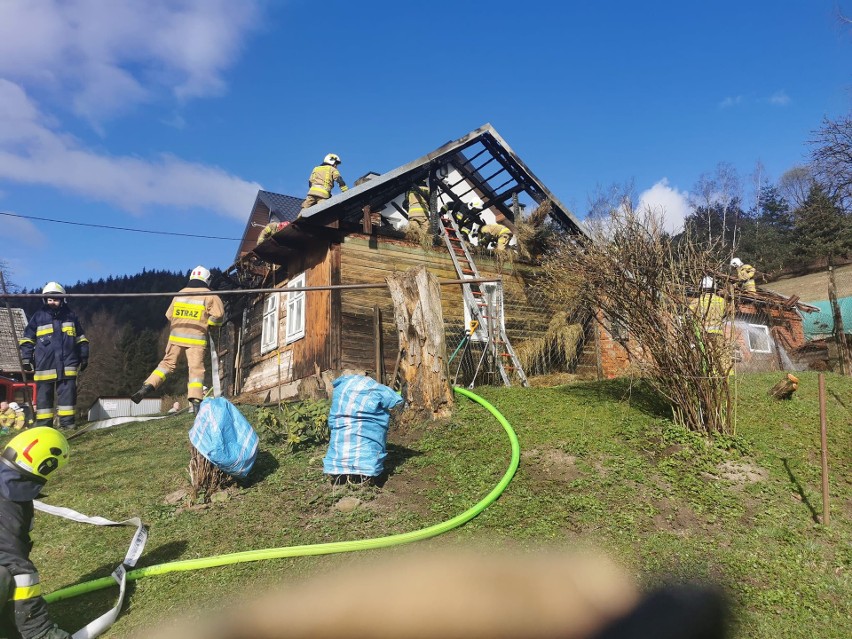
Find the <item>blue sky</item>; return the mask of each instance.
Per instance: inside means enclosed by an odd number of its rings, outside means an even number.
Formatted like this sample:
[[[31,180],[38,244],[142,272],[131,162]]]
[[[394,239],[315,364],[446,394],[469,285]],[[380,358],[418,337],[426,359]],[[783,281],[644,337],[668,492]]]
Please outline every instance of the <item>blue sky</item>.
[[[825,116],[835,119],[852,108],[852,25],[841,22],[832,0],[669,2],[346,1],[148,0],[143,3],[105,3],[99,0],[3,0],[0,4],[0,213],[151,230],[235,238],[228,241],[121,232],[0,215],[0,256],[15,284],[32,288],[54,279],[67,283],[158,268],[186,270],[200,263],[212,268],[230,266],[258,188],[304,197],[309,170],[329,151],[342,156],[341,173],[350,182],[367,171],[386,172],[490,122],[557,197],[582,219],[596,187],[632,181],[645,202],[664,208],[674,227],[687,211],[687,196],[702,173],[711,173],[720,161],[731,163],[743,179],[744,201],[754,201],[749,177],[759,160],[772,181],[807,158],[807,141]],[[838,7],[852,16],[852,1]]]

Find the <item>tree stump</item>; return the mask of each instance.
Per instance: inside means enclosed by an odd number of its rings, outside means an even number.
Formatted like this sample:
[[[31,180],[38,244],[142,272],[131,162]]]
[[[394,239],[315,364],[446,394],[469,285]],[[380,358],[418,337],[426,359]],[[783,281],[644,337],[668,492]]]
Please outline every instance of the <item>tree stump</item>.
[[[402,273],[394,273],[386,278],[394,305],[394,315],[398,331],[399,347],[402,353],[399,373],[409,409],[433,420],[445,418],[451,414],[453,397],[449,381],[449,368],[446,353],[444,322],[442,312],[440,287],[435,277],[428,273],[424,266],[419,266]]]
[[[783,379],[774,385],[768,394],[777,399],[790,399],[792,395],[798,388],[798,378],[793,375],[788,373]]]

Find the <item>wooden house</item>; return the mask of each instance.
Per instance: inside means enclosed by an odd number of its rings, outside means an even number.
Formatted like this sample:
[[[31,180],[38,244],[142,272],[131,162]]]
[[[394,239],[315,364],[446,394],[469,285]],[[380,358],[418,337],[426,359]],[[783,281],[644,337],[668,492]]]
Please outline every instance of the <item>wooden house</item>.
[[[442,282],[469,278],[440,232],[442,206],[481,203],[484,222],[499,222],[515,230],[523,208],[550,202],[544,223],[552,233],[582,235],[582,225],[537,178],[490,125],[486,125],[410,163],[383,174],[371,173],[347,191],[304,210],[298,220],[301,198],[259,191],[238,252],[226,275],[236,286],[267,291],[250,297],[228,296],[228,314],[220,350],[224,388],[231,395],[250,394],[270,401],[327,392],[331,380],[345,371],[367,373],[388,383],[397,361],[398,345],[392,302],[384,283],[388,274],[423,265]],[[582,337],[588,317],[567,317],[542,294],[536,264],[519,258],[500,259],[486,249],[470,247],[479,277],[501,281],[480,284],[491,304],[502,307],[500,323],[506,337],[528,368],[527,375],[576,371],[581,364]],[[483,355],[489,342],[482,325],[466,340],[465,330],[476,316],[460,284],[442,286],[442,306],[448,349],[454,349],[449,371],[457,383],[500,383],[495,357]],[[432,232],[423,239],[407,235],[406,193],[425,179],[429,183]],[[260,229],[271,220],[291,223],[260,244],[256,244]],[[566,326],[577,336],[574,352],[565,343]],[[364,288],[332,288],[341,285],[359,285]],[[307,287],[333,287],[322,290],[298,290]]]

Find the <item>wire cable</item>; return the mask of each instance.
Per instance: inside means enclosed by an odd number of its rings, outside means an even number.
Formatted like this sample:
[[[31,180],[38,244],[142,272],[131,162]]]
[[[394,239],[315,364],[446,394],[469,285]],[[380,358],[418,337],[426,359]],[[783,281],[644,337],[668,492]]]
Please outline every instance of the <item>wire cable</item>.
[[[4,212],[0,211],[0,215],[30,220],[42,221],[77,226],[132,232],[159,235],[208,239],[232,241],[242,241],[239,238],[194,234],[133,228],[78,222],[33,216],[29,216],[8,212]]]

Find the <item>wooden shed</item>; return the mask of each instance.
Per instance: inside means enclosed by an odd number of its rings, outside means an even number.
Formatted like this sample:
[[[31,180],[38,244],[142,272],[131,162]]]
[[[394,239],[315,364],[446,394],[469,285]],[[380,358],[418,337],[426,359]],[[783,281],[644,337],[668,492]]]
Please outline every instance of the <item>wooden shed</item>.
[[[224,386],[229,395],[250,394],[274,400],[327,392],[331,380],[344,371],[367,373],[388,382],[399,352],[391,298],[384,285],[386,275],[424,264],[441,282],[475,277],[500,281],[475,285],[497,310],[489,330],[503,337],[490,341],[482,326],[467,339],[464,334],[472,319],[485,318],[471,303],[473,285],[442,285],[442,308],[449,349],[454,349],[451,373],[458,382],[505,383],[514,365],[500,365],[499,355],[478,360],[489,344],[504,341],[514,346],[513,357],[528,364],[530,375],[575,371],[581,359],[586,317],[563,318],[560,327],[571,323],[578,338],[573,352],[565,353],[564,341],[555,340],[551,354],[547,336],[562,311],[545,297],[538,283],[538,268],[533,260],[505,259],[484,248],[466,246],[469,263],[448,239],[452,233],[440,212],[446,205],[479,203],[485,223],[498,222],[514,230],[523,209],[549,203],[545,222],[555,234],[583,234],[582,225],[533,174],[489,124],[414,161],[384,174],[375,174],[347,191],[306,209],[297,221],[299,198],[259,191],[243,241],[227,276],[239,287],[281,290],[245,298],[228,296],[228,315],[220,351]],[[429,184],[431,233],[424,240],[407,234],[406,194],[423,179]],[[255,246],[258,230],[269,219],[291,223],[264,242]],[[378,284],[373,288],[335,288],[308,292],[301,288]],[[513,375],[515,383],[525,382],[523,369]]]

